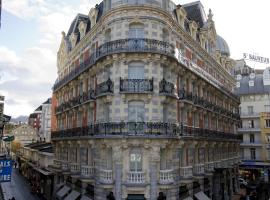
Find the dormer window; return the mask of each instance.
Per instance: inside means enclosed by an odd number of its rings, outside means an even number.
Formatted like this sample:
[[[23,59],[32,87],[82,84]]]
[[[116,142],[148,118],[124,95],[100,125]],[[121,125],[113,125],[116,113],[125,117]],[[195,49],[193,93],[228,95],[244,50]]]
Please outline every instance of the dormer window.
[[[82,20],[79,24],[78,28],[80,33],[80,38],[83,38],[85,36],[86,28],[86,23],[83,21]]]

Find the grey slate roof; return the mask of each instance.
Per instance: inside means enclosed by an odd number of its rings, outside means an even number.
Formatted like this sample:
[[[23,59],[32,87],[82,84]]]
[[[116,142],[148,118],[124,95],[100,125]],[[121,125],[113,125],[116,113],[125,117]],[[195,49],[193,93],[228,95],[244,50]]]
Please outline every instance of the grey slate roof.
[[[200,28],[203,27],[206,21],[205,13],[202,5],[200,1],[196,1],[188,4],[184,4],[183,7],[186,11],[187,13],[187,17],[189,20],[193,20],[193,21],[197,22]]]
[[[241,95],[256,94],[266,94],[270,93],[270,85],[264,85],[263,82],[263,75],[261,74],[256,74],[254,79],[250,79],[250,76],[242,76],[242,79],[238,82],[240,82],[240,87],[235,90],[237,95]],[[254,80],[254,86],[249,86],[249,82],[250,80]]]

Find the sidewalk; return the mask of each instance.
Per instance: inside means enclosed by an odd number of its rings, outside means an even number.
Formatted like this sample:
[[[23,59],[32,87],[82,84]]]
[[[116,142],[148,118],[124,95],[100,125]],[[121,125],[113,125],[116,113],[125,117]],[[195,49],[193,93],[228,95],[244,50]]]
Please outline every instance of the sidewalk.
[[[31,191],[29,186],[24,178],[19,173],[17,169],[13,169],[12,173],[12,177],[11,182],[5,183],[1,183],[2,188],[4,196],[4,200],[8,200],[10,198],[15,197],[16,200],[39,200],[39,198],[31,193],[30,191]]]

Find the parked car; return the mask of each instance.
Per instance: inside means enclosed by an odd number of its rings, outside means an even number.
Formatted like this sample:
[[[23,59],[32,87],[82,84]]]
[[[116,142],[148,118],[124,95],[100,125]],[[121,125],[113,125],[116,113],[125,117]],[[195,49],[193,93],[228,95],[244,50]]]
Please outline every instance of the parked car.
[[[242,185],[247,186],[248,182],[247,184],[247,181],[242,178],[238,178],[239,184]]]

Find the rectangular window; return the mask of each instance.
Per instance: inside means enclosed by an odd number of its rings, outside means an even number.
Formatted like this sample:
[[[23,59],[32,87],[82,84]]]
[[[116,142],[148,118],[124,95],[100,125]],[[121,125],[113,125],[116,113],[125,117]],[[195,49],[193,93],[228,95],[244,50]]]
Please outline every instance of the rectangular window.
[[[249,127],[247,128],[254,128],[254,120],[251,120],[247,123],[249,123]]]
[[[142,155],[139,149],[133,149],[130,154],[130,171],[142,171]]]
[[[253,106],[248,106],[248,114],[251,115],[253,114]]]
[[[250,143],[254,143],[255,141],[255,139],[254,134],[250,134]]]
[[[268,129],[270,126],[270,119],[266,119],[265,121],[265,125]]]
[[[256,149],[255,148],[251,148],[250,151],[251,160],[256,160]]]
[[[264,106],[265,108],[265,112],[270,112],[270,105],[266,105]]]

